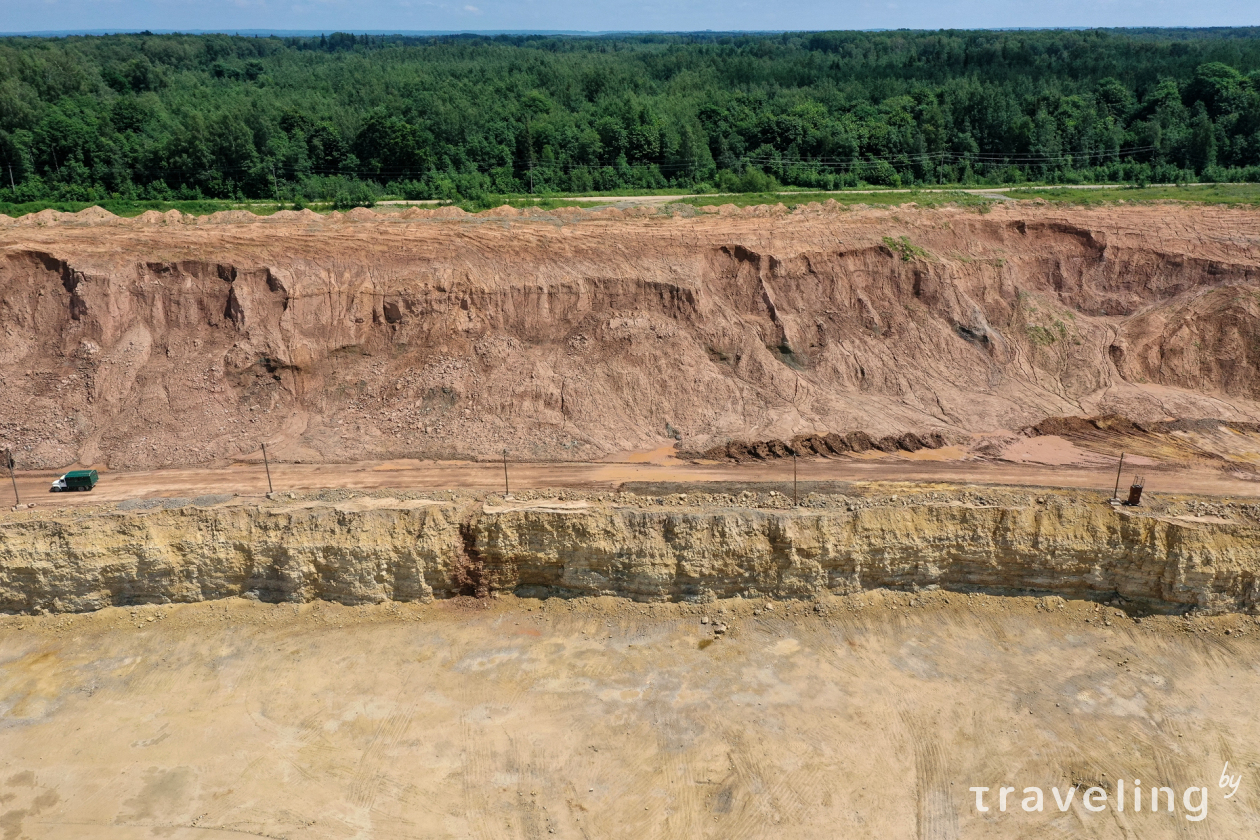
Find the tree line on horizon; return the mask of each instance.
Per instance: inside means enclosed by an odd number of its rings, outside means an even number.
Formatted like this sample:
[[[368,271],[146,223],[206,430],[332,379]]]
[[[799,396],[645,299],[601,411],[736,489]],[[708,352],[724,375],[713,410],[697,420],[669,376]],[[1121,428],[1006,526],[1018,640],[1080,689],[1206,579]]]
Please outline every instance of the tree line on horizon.
[[[592,36],[384,36],[254,37],[150,34],[0,39],[0,202],[201,199],[263,199],[368,204],[383,195],[467,201],[490,195],[662,189],[763,191],[781,186],[827,189],[863,186],[1121,182],[1260,181],[1260,29],[1152,30],[928,31]]]

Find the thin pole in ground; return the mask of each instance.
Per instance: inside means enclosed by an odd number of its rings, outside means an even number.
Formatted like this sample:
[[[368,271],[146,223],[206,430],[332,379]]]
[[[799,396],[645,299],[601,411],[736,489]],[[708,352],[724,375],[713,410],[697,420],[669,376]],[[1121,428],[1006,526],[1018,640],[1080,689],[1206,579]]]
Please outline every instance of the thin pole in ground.
[[[1112,500],[1118,500],[1118,491],[1121,478],[1121,473],[1123,465],[1124,453],[1122,452],[1119,460],[1119,464],[1117,472],[1117,477],[1115,487],[1113,494]]]
[[[6,448],[5,453],[5,459],[4,463],[8,466],[15,496],[15,506],[21,505],[14,472],[15,463],[13,458],[11,449]]]
[[[508,450],[505,448],[503,451],[503,464],[505,487],[505,496],[510,495],[507,459]]]
[[[262,446],[262,451],[269,489],[269,494],[274,493],[274,489],[273,489],[265,443]]]
[[[792,456],[793,462],[793,490],[794,506],[799,506],[798,496],[797,473],[797,457],[794,452]]]

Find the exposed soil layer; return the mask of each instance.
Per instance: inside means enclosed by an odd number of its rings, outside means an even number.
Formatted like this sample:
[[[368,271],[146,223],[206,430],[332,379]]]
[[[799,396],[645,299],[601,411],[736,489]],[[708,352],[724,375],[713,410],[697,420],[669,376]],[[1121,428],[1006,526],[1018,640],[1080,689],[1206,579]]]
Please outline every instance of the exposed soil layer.
[[[1049,417],[1118,414],[1141,424],[1173,418],[1260,422],[1260,212],[1244,209],[1144,205],[1081,211],[1015,203],[984,213],[960,209],[843,210],[833,205],[719,210],[689,218],[611,209],[526,215],[503,209],[472,217],[450,208],[388,215],[283,213],[263,221],[241,211],[200,219],[153,213],[125,222],[101,211],[62,218],[50,211],[0,226],[0,444],[12,444],[23,467],[51,469],[75,462],[126,469],[208,463],[255,453],[263,442],[278,460],[320,462],[397,457],[498,457],[506,447],[515,459],[587,460],[675,443],[681,451],[725,457],[771,457],[786,443],[833,453],[857,431],[862,445],[905,450],[921,442],[966,440],[975,432],[1025,428]]]
[[[735,596],[804,599],[881,588],[1031,593],[1115,601],[1139,612],[1254,612],[1260,604],[1260,503],[1162,495],[1134,509],[1107,504],[1105,494],[1014,488],[851,484],[844,493],[807,492],[796,502],[780,490],[680,493],[655,496],[632,493],[501,496],[451,493],[394,495],[329,491],[315,495],[279,494],[260,504],[230,496],[127,501],[115,507],[7,514],[0,535],[0,611],[77,612],[131,604],[207,601],[240,596],[275,602],[336,601],[347,605],[510,593],[533,597],[607,595],[642,601],[708,601]]]

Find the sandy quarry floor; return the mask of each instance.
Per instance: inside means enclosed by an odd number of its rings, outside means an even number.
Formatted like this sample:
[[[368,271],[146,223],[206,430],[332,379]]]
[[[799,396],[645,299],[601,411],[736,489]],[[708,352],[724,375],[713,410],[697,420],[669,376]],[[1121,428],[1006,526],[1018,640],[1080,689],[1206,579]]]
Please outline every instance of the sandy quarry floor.
[[[510,838],[523,837],[1236,838],[1260,834],[1260,728],[1253,705],[1260,688],[1260,627],[1251,617],[1133,619],[1093,603],[936,593],[870,593],[754,613],[760,602],[645,606],[612,599],[579,602],[504,600],[367,607],[267,605],[238,599],[211,604],[109,610],[81,616],[0,617],[0,830],[5,838]],[[1177,813],[1086,812],[1079,801],[1060,814],[1049,787],[1096,784],[1111,789],[1119,777],[1174,786],[1179,800]],[[1048,811],[977,814],[969,786],[1043,786]],[[1180,791],[1191,784],[1209,786],[1207,820],[1187,822]],[[1216,786],[1225,761],[1243,781],[1230,801]],[[730,623],[726,636],[715,640],[704,615]]]

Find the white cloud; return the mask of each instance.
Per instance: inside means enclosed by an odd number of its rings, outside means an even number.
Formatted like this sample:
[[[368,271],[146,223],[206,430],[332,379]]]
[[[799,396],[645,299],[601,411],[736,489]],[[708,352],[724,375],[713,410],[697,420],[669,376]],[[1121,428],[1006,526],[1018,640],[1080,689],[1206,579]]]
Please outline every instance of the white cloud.
[[[481,14],[482,10],[477,7],[473,5],[466,5],[463,7],[465,11],[475,14]]]

